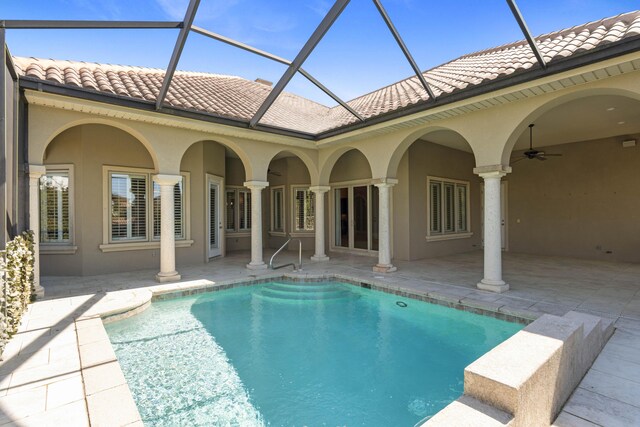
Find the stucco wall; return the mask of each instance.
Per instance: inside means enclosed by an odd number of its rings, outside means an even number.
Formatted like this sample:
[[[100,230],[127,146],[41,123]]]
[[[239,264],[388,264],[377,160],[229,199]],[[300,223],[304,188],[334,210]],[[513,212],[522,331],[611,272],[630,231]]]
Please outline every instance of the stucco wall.
[[[41,270],[43,275],[88,275],[112,272],[117,270],[124,271],[159,267],[158,250],[150,250],[102,253],[99,248],[103,241],[103,165],[131,167],[153,169],[153,162],[145,147],[130,135],[118,129],[102,125],[82,125],[65,131],[56,137],[48,147],[45,158],[45,165],[60,164],[73,164],[75,177],[73,182],[74,202],[74,239],[78,249],[74,255],[41,255]]]
[[[271,224],[271,187],[284,186],[284,216],[285,232],[288,234],[293,232],[293,215],[292,186],[299,185],[307,188],[311,184],[310,175],[306,166],[298,157],[286,157],[274,160],[270,163],[269,168],[272,172],[268,176],[270,187],[264,190],[267,199],[265,205],[264,215],[266,220],[264,224],[264,230],[270,230]],[[279,248],[289,237],[274,235],[271,233],[267,233],[266,242],[267,247],[275,249]],[[312,250],[314,247],[314,232],[303,234],[298,232],[297,237],[301,239],[303,244],[303,250]],[[288,250],[298,250],[298,243],[289,244]]]
[[[399,225],[394,241],[409,242],[408,255],[402,244],[399,245],[399,251],[394,254],[396,258],[412,260],[430,257],[442,256],[474,250],[480,247],[481,241],[480,214],[480,191],[479,178],[473,173],[474,159],[473,154],[420,140],[410,146],[405,155],[406,159],[400,161],[398,191],[394,190],[394,223]],[[472,237],[452,240],[426,242],[428,226],[427,219],[427,176],[432,176],[467,181],[470,185],[470,213]],[[405,184],[408,179],[408,189]],[[403,198],[408,196],[408,202]]]
[[[640,166],[640,147],[622,148],[621,141],[626,138],[617,137],[607,139],[543,147],[547,153],[561,153],[564,157],[550,158],[544,162],[533,160],[524,160],[514,164],[512,173],[507,175],[508,187],[508,207],[509,247],[511,251],[536,254],[557,255],[593,259],[640,262]],[[634,135],[628,139],[639,139],[640,135]]]

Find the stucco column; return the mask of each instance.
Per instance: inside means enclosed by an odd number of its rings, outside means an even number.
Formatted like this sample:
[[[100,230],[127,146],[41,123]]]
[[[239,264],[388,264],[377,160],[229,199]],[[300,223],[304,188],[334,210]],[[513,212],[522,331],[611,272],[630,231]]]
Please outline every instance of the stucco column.
[[[45,292],[43,287],[40,284],[40,255],[39,251],[40,235],[40,205],[39,201],[40,179],[46,172],[45,166],[39,165],[29,165],[29,229],[34,233],[34,263],[33,276],[34,294],[38,297],[43,297]]]
[[[394,179],[385,179],[381,182],[373,184],[379,188],[379,213],[378,218],[379,226],[378,237],[379,241],[378,258],[379,256],[378,264],[373,267],[373,271],[378,272],[392,272],[398,269],[391,264],[390,220],[391,214],[390,197],[391,187],[395,185],[398,181]]]
[[[315,195],[315,254],[309,258],[314,261],[328,261],[329,257],[325,253],[325,233],[324,194],[331,189],[327,186],[315,186],[309,188]]]
[[[501,210],[501,179],[509,171],[501,168],[488,171],[481,170],[477,171],[478,175],[484,179],[484,278],[477,284],[477,288],[500,293],[507,291],[510,287],[502,279],[502,261]]]
[[[247,264],[247,268],[252,269],[266,269],[267,267],[263,260],[262,226],[262,190],[270,185],[268,182],[260,181],[249,181],[244,183],[244,186],[251,190],[251,262]]]
[[[175,228],[174,205],[174,186],[182,180],[180,175],[159,174],[154,176],[154,180],[160,187],[161,221],[160,256],[160,271],[156,276],[156,280],[160,282],[166,282],[180,280],[181,277],[176,270],[175,265]]]

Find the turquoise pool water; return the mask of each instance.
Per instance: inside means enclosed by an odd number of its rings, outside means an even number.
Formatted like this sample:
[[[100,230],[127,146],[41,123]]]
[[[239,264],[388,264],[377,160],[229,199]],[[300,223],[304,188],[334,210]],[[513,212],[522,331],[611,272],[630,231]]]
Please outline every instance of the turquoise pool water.
[[[334,282],[297,284],[273,283],[244,287],[154,303],[142,314],[106,326],[109,335],[145,424],[155,426],[199,425],[241,426],[267,425],[276,426],[411,426],[425,417],[434,414],[463,393],[463,370],[471,362],[522,328],[521,325]]]

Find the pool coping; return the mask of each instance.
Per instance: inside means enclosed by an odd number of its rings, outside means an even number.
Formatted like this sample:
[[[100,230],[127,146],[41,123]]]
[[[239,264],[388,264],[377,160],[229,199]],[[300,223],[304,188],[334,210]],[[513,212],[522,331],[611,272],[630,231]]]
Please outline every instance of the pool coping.
[[[104,379],[104,371],[109,369],[111,378],[121,378],[118,384],[108,389],[99,388],[98,392],[89,394],[85,387],[88,415],[92,425],[100,425],[113,423],[110,411],[103,409],[112,407],[115,401],[122,408],[119,422],[123,425],[143,425],[137,406],[126,381],[120,365],[105,329],[104,325],[134,316],[146,310],[153,302],[162,301],[266,283],[276,280],[282,280],[290,282],[310,282],[337,281],[359,287],[477,314],[526,325],[541,316],[542,313],[521,309],[514,309],[492,302],[468,298],[440,291],[421,291],[370,279],[362,279],[352,276],[341,274],[280,273],[251,278],[246,277],[216,282],[205,279],[191,281],[160,284],[145,289],[138,297],[119,307],[110,306],[108,310],[80,316],[76,319],[76,327],[78,331],[89,328],[95,330],[97,325],[101,325],[101,331],[97,334],[102,338],[88,343],[83,341],[79,332],[80,370],[85,384],[95,384]],[[104,355],[98,361],[93,355],[98,351]],[[96,362],[106,365],[96,370]]]

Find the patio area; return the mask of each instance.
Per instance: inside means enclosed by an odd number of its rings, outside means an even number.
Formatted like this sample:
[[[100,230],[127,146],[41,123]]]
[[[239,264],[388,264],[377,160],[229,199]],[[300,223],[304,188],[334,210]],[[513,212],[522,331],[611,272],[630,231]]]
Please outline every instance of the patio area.
[[[183,278],[179,283],[159,284],[153,280],[155,270],[87,277],[48,277],[42,279],[47,293],[45,299],[30,306],[17,336],[9,343],[0,366],[0,425],[26,426],[31,425],[100,425],[107,420],[110,425],[142,425],[138,412],[101,321],[96,315],[130,309],[145,309],[153,293],[171,290],[186,291],[203,286],[291,273],[291,269],[254,271],[244,268],[250,256],[247,252],[237,252],[204,265],[179,268]],[[504,262],[505,276],[512,289],[502,294],[476,290],[475,285],[482,272],[482,251],[447,257],[397,263],[399,271],[384,275],[372,272],[373,258],[332,253],[330,261],[321,263],[307,261],[310,254],[304,253],[303,271],[294,275],[336,275],[369,282],[393,290],[427,296],[446,304],[476,308],[484,311],[532,319],[544,313],[560,315],[572,310],[596,314],[615,322],[617,330],[565,406],[555,426],[640,425],[640,274],[640,265],[558,258],[505,253]],[[276,264],[297,261],[297,252],[288,252],[278,257]],[[116,415],[112,410],[115,404],[120,408]]]

